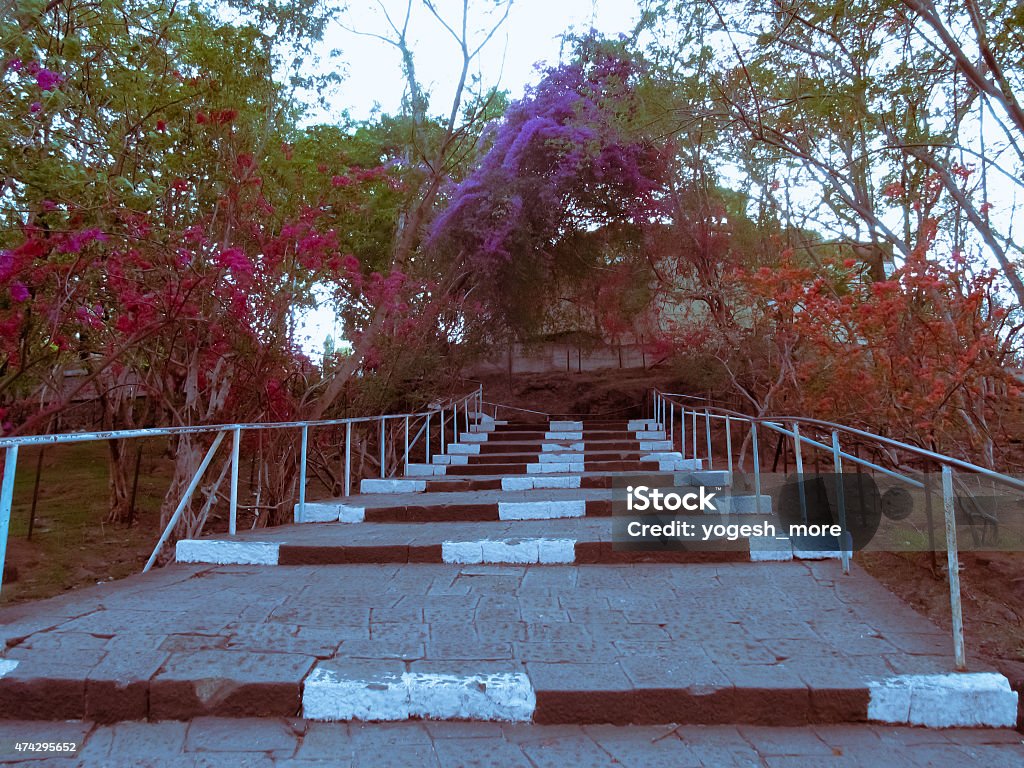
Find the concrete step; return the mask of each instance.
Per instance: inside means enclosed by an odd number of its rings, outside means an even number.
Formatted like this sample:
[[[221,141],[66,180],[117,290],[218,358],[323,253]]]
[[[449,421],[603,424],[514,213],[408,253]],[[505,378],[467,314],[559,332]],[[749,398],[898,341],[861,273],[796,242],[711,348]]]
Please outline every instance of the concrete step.
[[[1011,727],[1017,720],[1017,697],[1003,676],[972,659],[970,673],[950,673],[949,638],[858,569],[842,578],[836,564],[717,564],[543,565],[420,564],[295,566],[274,568],[175,566],[41,603],[5,607],[0,614],[7,637],[0,678],[0,718],[51,721],[188,720],[194,718],[301,717],[317,721],[491,720],[541,724],[756,724],[777,726],[868,722],[939,727]],[[821,765],[836,754],[823,750],[811,763]],[[991,754],[976,764],[1005,765]],[[799,600],[767,599],[771,594],[797,596]],[[919,732],[915,744],[932,743]]]

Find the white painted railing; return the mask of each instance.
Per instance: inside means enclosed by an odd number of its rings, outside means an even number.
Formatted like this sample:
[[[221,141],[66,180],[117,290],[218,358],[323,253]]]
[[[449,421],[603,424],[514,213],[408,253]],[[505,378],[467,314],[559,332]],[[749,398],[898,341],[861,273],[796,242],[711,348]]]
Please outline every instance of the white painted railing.
[[[0,449],[4,450],[4,466],[0,489],[0,586],[7,547],[19,448],[23,447],[194,434],[214,434],[213,441],[167,524],[143,571],[150,569],[179,521],[225,437],[231,435],[231,454],[229,516],[229,534],[234,535],[237,529],[239,452],[242,432],[269,430],[298,430],[300,434],[299,491],[298,509],[300,516],[305,505],[309,436],[310,429],[344,425],[345,429],[344,454],[344,495],[351,495],[352,465],[352,425],[380,423],[380,477],[386,477],[387,433],[388,422],[400,421],[404,428],[402,463],[403,470],[408,467],[410,453],[422,436],[427,463],[431,455],[430,435],[432,418],[439,419],[440,453],[445,453],[445,430],[447,425],[454,435],[458,435],[460,419],[468,432],[472,414],[483,412],[483,386],[478,386],[474,391],[419,412],[310,421],[183,426],[9,437],[0,437]],[[415,429],[418,422],[422,422],[419,431],[410,437],[410,428]]]

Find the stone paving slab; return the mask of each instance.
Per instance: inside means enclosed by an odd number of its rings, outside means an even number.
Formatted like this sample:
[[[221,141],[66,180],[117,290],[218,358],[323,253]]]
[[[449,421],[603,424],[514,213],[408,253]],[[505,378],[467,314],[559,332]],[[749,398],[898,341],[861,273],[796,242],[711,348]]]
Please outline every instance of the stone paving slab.
[[[388,766],[444,768],[490,767],[517,768],[612,766],[623,768],[719,768],[737,766],[856,768],[882,765],[892,768],[940,768],[969,765],[1021,768],[1024,764],[1021,734],[1014,731],[932,730],[864,725],[832,725],[783,728],[748,726],[620,726],[598,725],[548,726],[520,724],[425,722],[382,724],[320,723],[291,718],[228,719],[200,717],[190,722],[96,724],[85,721],[51,723],[8,721],[0,723],[0,764],[68,768],[245,768],[354,768]],[[15,750],[16,742],[74,745],[75,750],[46,757]]]
[[[766,563],[738,565],[525,566],[365,565],[266,568],[242,566],[167,567],[160,578],[135,577],[81,591],[78,616],[60,599],[0,611],[0,623],[29,621],[36,629],[9,640],[2,662],[18,664],[0,679],[0,717],[77,719],[82,717],[191,719],[202,716],[298,715],[304,680],[326,660],[412,665],[430,662],[438,669],[489,671],[498,662],[524,670],[537,692],[537,722],[667,722],[716,720],[794,723],[864,719],[867,685],[903,674],[945,674],[952,668],[944,634],[857,568],[846,578],[835,563]],[[93,680],[132,689],[132,697],[119,697],[108,687],[91,696]],[[972,671],[988,670],[972,660]]]

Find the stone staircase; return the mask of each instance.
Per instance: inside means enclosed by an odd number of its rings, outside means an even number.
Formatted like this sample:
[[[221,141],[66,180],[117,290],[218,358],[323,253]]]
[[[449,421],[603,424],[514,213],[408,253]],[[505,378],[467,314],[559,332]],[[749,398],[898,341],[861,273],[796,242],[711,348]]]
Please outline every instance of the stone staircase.
[[[715,490],[729,519],[771,511],[771,498],[732,492],[729,473],[683,457],[652,420],[599,420],[508,423],[474,413],[470,427],[428,463],[409,464],[401,477],[362,480],[360,494],[296,507],[294,525],[177,542],[177,565],[66,601],[6,614],[7,653],[0,661],[0,717],[102,720],[296,716],[318,721],[491,720],[553,724],[754,723],[774,726],[866,722],[936,726],[1013,726],[1017,719],[1017,698],[1005,678],[977,662],[969,674],[952,674],[948,637],[857,568],[847,577],[828,553],[802,553],[742,537],[666,550],[627,549],[615,544],[613,508],[617,488],[640,483]]]

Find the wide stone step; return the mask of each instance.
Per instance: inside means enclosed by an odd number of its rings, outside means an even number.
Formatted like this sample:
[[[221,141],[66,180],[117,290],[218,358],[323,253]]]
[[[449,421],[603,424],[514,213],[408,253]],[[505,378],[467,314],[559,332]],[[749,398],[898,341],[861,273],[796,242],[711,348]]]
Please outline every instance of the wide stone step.
[[[0,664],[0,718],[55,721],[186,720],[195,718],[298,717],[322,721],[462,720],[581,724],[735,724],[790,725],[878,722],[932,727],[1014,725],[1018,699],[1005,678],[972,659],[970,673],[950,674],[949,638],[858,569],[842,578],[836,564],[768,564],[663,565],[327,565],[280,568],[178,566],[77,592],[72,602],[65,597],[2,609],[7,646]],[[1005,764],[991,755],[977,764]]]

